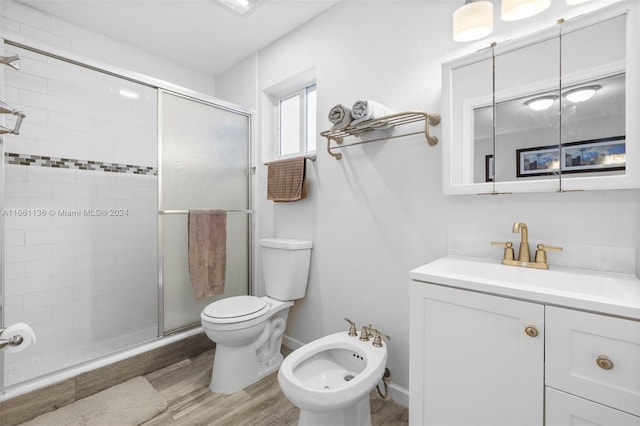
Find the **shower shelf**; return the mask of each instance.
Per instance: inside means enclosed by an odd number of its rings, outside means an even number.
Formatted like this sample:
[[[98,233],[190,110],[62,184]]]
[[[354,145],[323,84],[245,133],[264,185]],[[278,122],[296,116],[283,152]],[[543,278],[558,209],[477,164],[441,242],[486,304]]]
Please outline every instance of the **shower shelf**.
[[[327,137],[327,152],[338,161],[342,158],[342,154],[331,151],[335,149],[340,149],[376,141],[391,139],[413,135],[424,134],[430,147],[438,144],[438,138],[429,134],[429,126],[437,126],[440,122],[441,118],[439,114],[431,114],[421,111],[407,111],[384,116],[342,128],[321,132],[321,136]],[[423,131],[399,134],[363,140],[342,145],[348,136],[359,137],[375,130],[385,130],[394,126],[399,126],[425,121],[425,127]],[[331,146],[333,140],[337,145]]]

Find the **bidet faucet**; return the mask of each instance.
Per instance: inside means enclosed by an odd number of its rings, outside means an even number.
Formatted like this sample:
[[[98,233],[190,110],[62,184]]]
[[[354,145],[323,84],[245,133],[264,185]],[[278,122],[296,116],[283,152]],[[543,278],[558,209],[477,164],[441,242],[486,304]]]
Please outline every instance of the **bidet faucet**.
[[[528,241],[528,230],[527,225],[523,222],[514,222],[512,233],[521,233],[521,239],[518,256],[518,261],[523,262],[531,262],[530,251]]]

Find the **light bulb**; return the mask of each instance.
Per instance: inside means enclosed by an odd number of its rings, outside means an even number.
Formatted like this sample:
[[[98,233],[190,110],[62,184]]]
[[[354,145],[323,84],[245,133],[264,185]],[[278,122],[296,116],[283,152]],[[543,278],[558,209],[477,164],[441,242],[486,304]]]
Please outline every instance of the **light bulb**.
[[[492,32],[493,24],[493,4],[489,1],[471,1],[467,0],[467,3],[456,10],[453,15],[453,39],[460,42],[476,40],[486,36]]]

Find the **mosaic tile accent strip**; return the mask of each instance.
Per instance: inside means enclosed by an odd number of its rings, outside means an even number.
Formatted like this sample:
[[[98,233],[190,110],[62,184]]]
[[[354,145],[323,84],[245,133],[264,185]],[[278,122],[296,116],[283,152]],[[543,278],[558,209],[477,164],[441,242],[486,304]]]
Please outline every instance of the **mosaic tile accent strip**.
[[[119,173],[147,175],[157,176],[157,167],[112,163],[98,161],[51,157],[47,156],[33,155],[13,153],[5,153],[5,163],[8,164],[28,166],[36,166],[56,168],[97,171]]]

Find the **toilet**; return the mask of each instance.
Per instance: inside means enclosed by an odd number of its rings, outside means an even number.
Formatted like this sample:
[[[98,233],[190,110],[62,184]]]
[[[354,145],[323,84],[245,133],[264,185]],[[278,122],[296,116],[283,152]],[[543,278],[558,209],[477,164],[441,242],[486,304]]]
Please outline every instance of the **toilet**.
[[[216,344],[210,388],[213,392],[232,394],[259,380],[277,370],[283,359],[280,349],[289,309],[296,300],[305,297],[309,270],[312,241],[270,238],[260,240],[265,288],[267,296],[263,297],[247,296],[235,296],[222,299],[207,305],[201,314],[201,323],[207,336]]]
[[[278,380],[282,391],[289,401],[300,409],[299,425],[365,426],[370,426],[371,422],[369,394],[383,376],[388,355],[386,343],[382,341],[380,347],[373,346],[372,341],[361,341],[358,337],[349,336],[347,332],[340,332],[320,338],[297,349],[284,359],[278,373]]]

